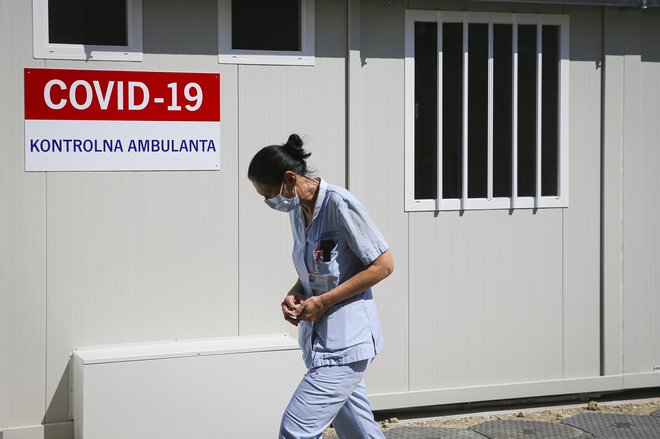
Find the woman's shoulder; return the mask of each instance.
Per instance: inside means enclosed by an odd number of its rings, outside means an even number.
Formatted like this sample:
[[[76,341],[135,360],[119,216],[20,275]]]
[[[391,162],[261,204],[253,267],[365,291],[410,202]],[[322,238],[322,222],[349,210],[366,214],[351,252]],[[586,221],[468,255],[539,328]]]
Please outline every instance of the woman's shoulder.
[[[326,191],[327,204],[338,210],[350,210],[352,211],[365,209],[364,208],[363,204],[348,190],[340,186],[328,184]]]
[[[340,186],[332,184],[328,184],[326,190],[328,201],[334,204],[345,203],[351,203],[358,202],[356,198],[351,192],[344,188]]]

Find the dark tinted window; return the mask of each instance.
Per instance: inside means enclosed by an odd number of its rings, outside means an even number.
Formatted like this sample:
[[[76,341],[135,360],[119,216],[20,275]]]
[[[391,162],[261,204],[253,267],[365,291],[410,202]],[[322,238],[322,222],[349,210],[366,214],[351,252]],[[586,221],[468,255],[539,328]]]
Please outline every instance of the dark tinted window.
[[[301,0],[232,0],[232,48],[244,50],[283,51],[301,51]]]
[[[488,160],[488,37],[488,24],[468,24],[468,31],[468,162],[468,198],[486,198],[487,194]]]
[[[415,199],[435,199],[437,192],[437,112],[438,108],[437,97],[437,85],[438,81],[437,62],[438,58],[437,43],[437,24],[433,22],[415,22],[415,29],[415,182]]]
[[[559,26],[542,26],[542,137],[541,141],[542,153],[542,161],[541,178],[542,180],[542,196],[558,195],[558,148],[559,144],[558,139],[559,126],[558,122],[559,82]]]
[[[444,23],[442,35],[443,53],[442,100],[442,122],[443,126],[442,139],[442,155],[443,161],[442,166],[443,198],[447,199],[456,198],[461,198],[462,192],[462,114],[463,38],[463,23]]]
[[[536,40],[537,30],[536,25],[519,25],[518,30],[518,170],[518,196],[534,196],[536,191],[536,120],[537,114],[536,107],[537,65],[536,56],[537,44]]]
[[[493,196],[498,197],[511,197],[512,169],[512,117],[513,113],[512,100],[513,68],[512,45],[512,25],[504,24],[495,24],[493,34],[493,82],[494,86],[493,95]]]
[[[97,45],[124,46],[128,45],[127,30],[127,0],[107,0],[101,1],[79,0],[48,0],[48,9],[49,43]]]

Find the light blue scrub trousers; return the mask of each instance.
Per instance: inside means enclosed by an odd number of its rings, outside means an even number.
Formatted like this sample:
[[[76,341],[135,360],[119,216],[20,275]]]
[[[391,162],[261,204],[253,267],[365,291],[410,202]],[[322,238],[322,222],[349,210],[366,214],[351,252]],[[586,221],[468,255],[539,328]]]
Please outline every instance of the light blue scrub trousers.
[[[323,366],[310,369],[303,378],[283,415],[280,430],[279,439],[320,439],[326,427],[332,422],[340,439],[381,439],[385,437],[373,417],[367,397],[363,377],[370,359],[344,365]]]

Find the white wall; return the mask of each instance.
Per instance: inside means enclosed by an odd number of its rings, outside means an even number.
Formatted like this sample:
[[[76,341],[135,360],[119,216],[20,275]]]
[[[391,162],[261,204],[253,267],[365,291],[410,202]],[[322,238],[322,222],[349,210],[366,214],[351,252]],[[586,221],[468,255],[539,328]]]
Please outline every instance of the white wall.
[[[393,249],[396,272],[374,290],[386,337],[386,347],[367,377],[375,409],[660,385],[652,367],[660,364],[658,278],[658,165],[660,81],[660,10],[630,11],[604,8],[470,3],[474,10],[563,13],[570,15],[570,208],[564,209],[424,213],[403,212],[403,54],[405,9],[458,9],[464,3],[422,0],[404,2],[316,0],[316,63],[315,67],[218,65],[217,58],[217,1],[144,0],[144,61],[136,64],[33,60],[32,53],[32,3],[17,0],[0,3],[0,183],[0,429],[66,422],[58,437],[69,437],[68,354],[75,345],[295,331],[279,315],[279,301],[296,278],[290,263],[291,240],[287,217],[267,208],[246,178],[248,161],[262,145],[284,142],[291,131],[306,135],[313,168],[332,183],[345,184],[365,203]],[[222,109],[222,169],[218,172],[73,173],[25,173],[23,139],[23,71],[24,67],[220,72]],[[603,325],[601,350],[601,289]]]
[[[623,281],[624,373],[652,374],[655,366],[660,366],[660,325],[657,320],[660,313],[660,287],[658,269],[660,265],[660,235],[657,230],[660,218],[660,209],[658,168],[660,164],[660,129],[657,124],[660,111],[660,49],[657,44],[660,33],[660,11],[653,10],[651,14],[632,13],[623,19],[627,49],[623,57],[624,76],[623,99],[623,196],[622,214],[623,220]]]
[[[361,197],[385,230],[398,262],[394,277],[377,293],[379,308],[383,308],[388,348],[374,365],[370,376],[377,406],[385,408],[408,402],[397,393],[451,389],[598,376],[600,367],[599,347],[600,113],[584,109],[600,107],[599,36],[601,32],[600,9],[545,6],[486,4],[470,6],[473,10],[571,14],[571,75],[570,122],[571,204],[569,209],[454,212],[403,212],[403,77],[404,8],[462,10],[464,6],[455,2],[419,1],[384,5],[375,1],[363,1],[359,17],[360,51],[355,63],[356,93],[351,120],[356,141],[349,158],[351,189]]]
[[[629,387],[659,386],[659,374],[653,369],[660,364],[660,327],[656,321],[660,309],[657,267],[659,236],[656,230],[659,208],[657,190],[660,185],[657,174],[660,157],[657,150],[660,142],[657,120],[660,96],[660,51],[655,43],[659,36],[660,11],[654,9],[642,12],[637,10],[621,11],[607,10],[605,15],[606,31],[604,37],[606,78],[604,90],[604,131],[603,156],[605,175],[603,182],[604,215],[603,264],[604,361],[603,370],[606,375],[624,373],[624,386]]]
[[[281,318],[280,302],[298,278],[291,263],[292,242],[288,216],[268,208],[247,178],[248,165],[255,153],[264,146],[285,143],[290,133],[298,133],[306,143],[306,147],[312,154],[307,164],[329,182],[341,185],[345,183],[345,67],[346,33],[345,26],[346,8],[344,2],[316,1],[316,59],[314,67],[286,66],[256,66],[244,65],[238,67],[239,124],[238,129],[238,180],[239,202],[238,206],[240,251],[238,255],[240,287],[239,312],[239,331],[241,335],[268,332],[275,330],[296,333],[296,329]]]
[[[44,416],[45,398],[46,312],[46,174],[24,174],[23,121],[23,67],[43,67],[44,63],[32,59],[31,16],[31,2],[12,1],[0,3],[0,49],[3,59],[0,66],[0,277],[0,427],[39,424]]]

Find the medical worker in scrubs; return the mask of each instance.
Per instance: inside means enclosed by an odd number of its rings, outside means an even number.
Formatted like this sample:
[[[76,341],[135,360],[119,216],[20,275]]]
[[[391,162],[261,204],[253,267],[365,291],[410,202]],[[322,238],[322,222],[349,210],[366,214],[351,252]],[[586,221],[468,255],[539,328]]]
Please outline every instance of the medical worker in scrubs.
[[[320,439],[324,430],[332,422],[341,439],[385,438],[374,419],[366,393],[364,374],[370,362],[383,348],[382,332],[371,288],[393,271],[393,259],[384,238],[373,222],[364,206],[348,191],[309,174],[305,160],[312,154],[306,152],[299,136],[292,134],[284,145],[266,146],[256,154],[249,165],[248,177],[269,207],[289,214],[294,243],[292,256],[298,278],[281,303],[283,317],[292,324],[298,326],[300,347],[308,370],[291,399],[282,417],[279,438],[284,439]]]

